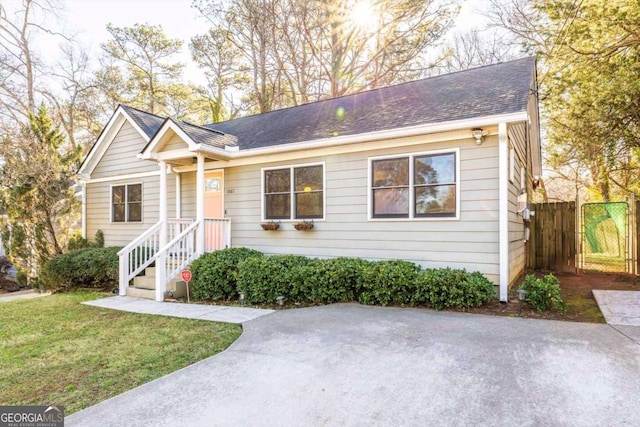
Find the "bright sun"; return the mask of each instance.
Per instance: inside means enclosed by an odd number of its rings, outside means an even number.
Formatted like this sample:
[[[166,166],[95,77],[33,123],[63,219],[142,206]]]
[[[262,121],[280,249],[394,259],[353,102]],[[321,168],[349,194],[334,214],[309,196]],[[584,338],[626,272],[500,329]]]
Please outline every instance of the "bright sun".
[[[377,21],[376,16],[372,2],[369,0],[356,0],[353,5],[351,12],[351,20],[359,27],[365,30],[374,30],[377,25]]]

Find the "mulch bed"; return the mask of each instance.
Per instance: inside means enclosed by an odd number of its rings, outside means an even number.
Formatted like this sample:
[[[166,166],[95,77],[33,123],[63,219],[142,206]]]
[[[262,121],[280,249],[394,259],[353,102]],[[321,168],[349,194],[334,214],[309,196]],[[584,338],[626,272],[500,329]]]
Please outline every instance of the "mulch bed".
[[[520,307],[517,295],[518,286],[514,285],[510,291],[508,303],[502,303],[495,299],[482,307],[466,309],[448,309],[448,311],[463,312],[481,314],[552,320],[597,323],[606,323],[600,311],[591,290],[609,290],[640,291],[640,277],[626,275],[606,273],[588,273],[578,274],[554,273],[560,282],[561,295],[567,306],[567,311],[564,313],[556,311],[538,312],[525,303]],[[238,301],[217,301],[213,302],[197,301],[191,300],[195,303],[238,306]],[[299,308],[313,306],[314,304],[284,304],[284,309]],[[248,305],[246,307],[277,309],[282,309],[277,304],[265,304],[260,306]],[[536,271],[535,275],[541,277],[552,272],[544,271]]]
[[[640,277],[619,274],[589,273],[576,274],[556,273],[555,275],[560,282],[561,295],[567,306],[566,314],[555,311],[537,312],[525,303],[522,308],[523,313],[519,314],[519,304],[517,296],[517,285],[512,288],[509,295],[509,303],[501,303],[495,300],[483,307],[463,310],[467,312],[492,315],[500,315],[518,317],[594,323],[606,323],[593,296],[592,290],[609,290],[640,291]],[[534,272],[539,277],[550,272]]]

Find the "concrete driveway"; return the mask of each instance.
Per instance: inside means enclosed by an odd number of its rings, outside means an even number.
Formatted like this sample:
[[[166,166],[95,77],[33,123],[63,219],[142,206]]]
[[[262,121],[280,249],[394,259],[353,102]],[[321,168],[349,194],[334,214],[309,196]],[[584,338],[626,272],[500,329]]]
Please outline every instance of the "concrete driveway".
[[[609,326],[440,312],[427,310],[369,307],[351,304],[325,306],[277,312],[244,324],[245,332],[227,351],[68,417],[66,426],[340,426],[344,425],[523,426],[637,426],[640,420],[640,345]]]

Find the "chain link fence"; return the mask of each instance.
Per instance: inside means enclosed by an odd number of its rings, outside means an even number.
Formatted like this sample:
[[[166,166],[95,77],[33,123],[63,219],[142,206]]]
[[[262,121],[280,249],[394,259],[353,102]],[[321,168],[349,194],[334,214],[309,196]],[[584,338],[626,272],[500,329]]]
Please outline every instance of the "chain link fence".
[[[629,257],[628,227],[629,207],[626,202],[611,202],[609,203],[589,203],[582,205],[582,237],[581,241],[582,269],[605,272],[627,272],[627,261]]]

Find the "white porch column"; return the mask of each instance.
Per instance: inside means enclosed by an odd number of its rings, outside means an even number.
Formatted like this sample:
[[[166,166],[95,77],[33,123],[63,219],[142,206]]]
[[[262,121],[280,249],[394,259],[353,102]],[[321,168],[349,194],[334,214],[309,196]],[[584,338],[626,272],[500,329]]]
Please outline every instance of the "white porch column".
[[[507,123],[500,123],[498,129],[498,135],[499,143],[498,147],[499,161],[499,287],[500,301],[504,302],[508,302],[509,269],[509,190],[508,186],[509,168],[509,155]]]
[[[204,225],[205,209],[205,199],[204,195],[205,181],[205,159],[203,154],[197,153],[197,160],[196,185],[196,219],[200,224],[197,231],[196,246],[197,254],[200,255],[204,253],[205,243],[205,229]]]
[[[168,215],[167,188],[167,168],[166,161],[159,161],[160,171],[159,205],[159,220],[161,223],[159,239],[159,246],[162,250],[167,244],[167,219]],[[162,252],[156,263],[156,301],[163,301],[166,288],[166,282],[165,278],[166,270],[166,252]]]
[[[175,176],[176,196],[176,218],[179,219],[181,218],[182,207],[181,198],[181,174],[176,172]]]

